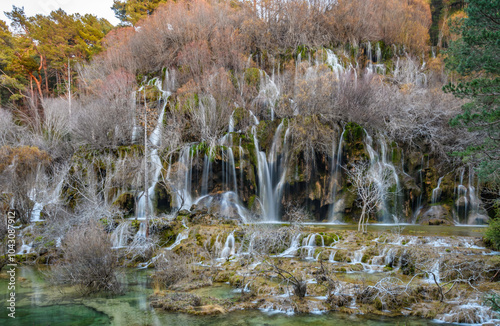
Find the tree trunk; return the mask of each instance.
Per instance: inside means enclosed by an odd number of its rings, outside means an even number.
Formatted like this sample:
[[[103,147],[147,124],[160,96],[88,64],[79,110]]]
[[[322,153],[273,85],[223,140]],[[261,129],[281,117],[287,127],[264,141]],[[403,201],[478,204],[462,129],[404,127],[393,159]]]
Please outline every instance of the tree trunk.
[[[364,219],[366,212],[366,204],[364,204],[362,208],[362,210],[358,225],[358,232],[365,232],[364,229]]]

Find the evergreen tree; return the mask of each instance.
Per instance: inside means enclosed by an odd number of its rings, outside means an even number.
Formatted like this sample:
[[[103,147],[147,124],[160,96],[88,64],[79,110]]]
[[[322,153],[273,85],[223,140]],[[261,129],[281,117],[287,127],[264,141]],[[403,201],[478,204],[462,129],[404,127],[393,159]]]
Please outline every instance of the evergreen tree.
[[[152,14],[157,7],[162,3],[166,3],[166,0],[126,0],[122,1],[118,0],[114,0],[112,8],[115,13],[115,15],[122,23],[126,25],[130,24],[135,25],[138,21],[147,16]]]
[[[461,20],[458,25],[461,33],[461,38],[451,44],[448,54],[447,63],[448,67],[458,72],[462,77],[462,81],[457,84],[449,84],[443,89],[447,92],[451,92],[458,97],[471,100],[462,107],[463,113],[452,119],[451,124],[455,126],[465,126],[470,131],[481,131],[484,136],[464,151],[456,154],[461,155],[464,159],[478,164],[478,170],[480,178],[494,184],[500,182],[499,174],[500,162],[500,114],[499,105],[500,83],[500,0],[469,0],[466,10],[467,17]]]

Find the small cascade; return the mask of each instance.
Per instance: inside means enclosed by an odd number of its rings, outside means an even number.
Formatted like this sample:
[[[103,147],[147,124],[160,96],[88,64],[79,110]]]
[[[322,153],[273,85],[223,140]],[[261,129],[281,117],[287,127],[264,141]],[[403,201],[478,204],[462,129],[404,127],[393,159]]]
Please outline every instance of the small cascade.
[[[23,238],[22,240],[22,244],[20,249],[17,253],[17,255],[30,254],[32,251],[33,242],[29,243],[30,244],[25,244],[25,242]]]
[[[430,283],[436,283],[434,282],[440,283],[440,263],[439,259],[438,259],[431,269],[429,274],[428,275],[427,281]]]
[[[468,183],[469,199],[470,208],[468,214],[468,218],[467,223],[470,224],[474,224],[474,219],[478,216],[479,212],[480,202],[478,192],[478,187],[474,187],[474,172],[473,168],[469,165],[469,179]]]
[[[111,234],[112,248],[112,249],[116,249],[123,248],[127,246],[128,240],[130,233],[129,228],[130,224],[129,221],[126,221],[121,223],[115,228]]]
[[[265,71],[261,70],[260,73],[260,88],[259,93],[255,101],[258,103],[263,104],[270,110],[271,120],[274,120],[275,116],[275,107],[276,103],[280,96],[280,92],[278,88],[273,79],[269,77]]]
[[[331,67],[333,72],[334,72],[337,81],[340,77],[345,71],[344,67],[340,64],[338,57],[336,56],[332,50],[328,49],[326,49],[327,56],[326,61],[327,64]]]
[[[376,61],[379,65],[382,61],[382,53],[381,49],[380,44],[381,43],[377,42],[376,49],[376,60],[378,61]]]
[[[238,251],[238,255],[252,255],[254,252],[254,244],[257,234],[256,232],[252,232],[249,237],[248,241],[242,241],[242,245],[240,247]],[[244,244],[247,243],[246,245]]]
[[[32,222],[38,222],[42,221],[40,217],[42,209],[44,207],[42,203],[35,202],[34,206],[31,213],[30,220]]]
[[[433,189],[432,194],[431,202],[432,204],[436,204],[438,201],[441,194],[441,190],[440,188],[441,182],[443,178],[444,177],[440,177],[437,184],[437,187]]]
[[[300,242],[301,234],[299,233],[292,238],[291,242],[290,247],[280,254],[277,255],[277,257],[295,257],[296,254],[300,247]]]
[[[172,250],[178,246],[181,242],[189,237],[189,228],[187,228],[179,233],[176,238],[175,242],[170,246],[164,249],[168,250]]]
[[[314,259],[314,255],[316,247],[316,238],[317,234],[313,233],[315,234],[310,234],[306,237],[303,239],[302,248],[306,253],[305,259]]]
[[[364,247],[360,249],[355,251],[353,254],[352,263],[362,263],[362,257],[363,259],[364,251],[367,249]]]
[[[227,259],[235,254],[235,244],[234,231],[230,233],[227,238],[224,246],[221,252],[220,259]]]
[[[136,242],[141,241],[145,239],[146,239],[146,226],[144,222],[141,222],[139,228],[138,232],[135,234],[134,239],[133,241]]]
[[[335,155],[335,146],[333,146],[332,153],[332,161],[331,168],[333,172],[331,178],[333,179],[332,198],[332,204],[329,210],[329,215],[328,222],[342,222],[342,214],[343,206],[341,201],[337,202],[336,198],[338,185],[342,183],[340,169],[342,165],[342,155],[343,143],[345,128],[341,134],[338,144]]]
[[[337,252],[338,251],[331,251],[329,256],[329,260],[327,260],[331,263],[335,263],[335,256]]]
[[[486,306],[482,305],[478,302],[470,302],[460,305],[453,307],[448,313],[439,315],[436,316],[436,319],[442,322],[449,323],[463,324],[470,325],[496,325],[498,322],[498,314],[492,311],[491,307]]]
[[[236,192],[230,191],[226,191],[228,192],[223,193],[221,197],[220,206],[220,213],[225,216],[233,216],[232,211],[235,210],[237,214],[245,224],[247,221],[247,216],[249,215],[247,210],[240,201],[238,196]]]

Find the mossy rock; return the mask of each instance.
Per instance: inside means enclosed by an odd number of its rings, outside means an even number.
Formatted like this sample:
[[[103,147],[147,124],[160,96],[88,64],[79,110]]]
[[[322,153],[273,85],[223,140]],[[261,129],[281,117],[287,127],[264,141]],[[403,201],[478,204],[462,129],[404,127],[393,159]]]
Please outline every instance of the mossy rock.
[[[261,72],[258,68],[246,68],[244,74],[244,78],[245,82],[248,86],[252,86],[257,88],[258,89],[260,88]]]
[[[125,192],[118,196],[118,198],[112,204],[118,207],[125,212],[125,215],[129,215],[133,214],[134,210],[134,195],[128,192]]]
[[[169,193],[168,188],[163,182],[158,182],[154,189],[154,196],[152,201],[153,203],[153,207],[156,213],[166,213],[170,212],[172,208],[171,204],[173,200],[173,196]]]

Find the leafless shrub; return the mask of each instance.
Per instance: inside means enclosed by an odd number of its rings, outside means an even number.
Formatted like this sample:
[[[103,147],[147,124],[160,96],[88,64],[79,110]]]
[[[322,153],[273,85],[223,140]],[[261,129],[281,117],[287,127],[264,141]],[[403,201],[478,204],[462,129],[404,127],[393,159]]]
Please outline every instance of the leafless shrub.
[[[95,222],[73,228],[66,236],[63,244],[64,262],[53,267],[52,271],[52,281],[58,284],[66,284],[77,285],[81,290],[85,294],[101,291],[106,291],[117,292],[119,289],[119,284],[116,277],[117,267],[117,260],[115,255],[115,251],[111,250],[111,242],[107,233],[105,233],[100,225]]]
[[[59,98],[46,98],[42,100],[42,104],[44,108],[44,127],[50,139],[60,140],[66,136],[70,131],[70,116],[71,110],[70,105],[67,99]]]
[[[144,260],[151,258],[155,250],[159,247],[158,244],[159,241],[157,237],[153,235],[146,237],[146,235],[141,233],[141,229],[134,237],[132,241],[127,248],[127,254],[132,257],[131,260],[139,259]]]
[[[132,139],[133,111],[130,107],[130,102],[127,101],[127,97],[122,97],[118,96],[115,102],[101,98],[87,98],[83,99],[77,104],[75,104],[75,111],[74,121],[72,124],[72,131],[76,137],[77,144],[88,144],[96,148],[113,147],[130,143]]]
[[[280,259],[268,259],[264,261],[265,265],[269,267],[269,270],[264,271],[265,274],[273,273],[277,274],[286,284],[287,286],[291,285],[293,290],[294,295],[300,299],[304,298],[307,292],[307,282],[303,271],[297,271],[299,272],[291,271],[282,265],[283,261]]]
[[[359,302],[369,304],[375,302],[375,305],[381,310],[389,307],[393,308],[401,306],[406,300],[411,293],[408,287],[409,283],[407,284],[400,279],[396,277],[389,276],[382,279],[372,286],[368,286],[358,293],[358,298]]]
[[[17,142],[17,138],[21,132],[22,127],[16,125],[14,122],[12,113],[6,109],[0,108],[0,147],[6,145],[13,145]]]
[[[217,71],[214,71],[212,76],[205,76],[203,88],[204,92],[200,94],[198,103],[191,101],[187,102],[189,109],[189,114],[192,125],[190,132],[194,134],[196,139],[207,142],[211,146],[215,146],[222,135],[226,132],[230,116],[235,108],[233,100],[235,95],[235,89],[231,82],[227,73],[223,68]]]
[[[270,225],[257,224],[245,226],[244,230],[245,234],[245,238],[242,243],[242,249],[253,255],[264,257],[268,255],[279,253],[290,247],[293,237],[300,233],[302,226],[298,223],[293,223],[288,226],[280,227],[274,227]]]
[[[155,263],[155,271],[153,275],[153,280],[157,285],[168,288],[183,280],[188,280],[193,278],[193,273],[192,260],[186,255],[181,255],[174,253],[171,251],[164,251]]]

